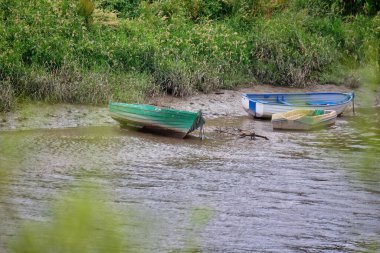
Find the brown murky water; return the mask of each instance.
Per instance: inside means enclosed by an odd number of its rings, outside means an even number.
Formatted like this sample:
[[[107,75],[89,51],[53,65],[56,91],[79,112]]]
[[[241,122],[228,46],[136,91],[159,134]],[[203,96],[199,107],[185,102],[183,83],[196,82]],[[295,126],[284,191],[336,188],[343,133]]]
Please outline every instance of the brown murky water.
[[[365,245],[372,244],[380,241],[380,129],[380,109],[361,110],[359,116],[340,118],[332,129],[310,132],[274,132],[269,121],[253,120],[249,117],[221,118],[206,122],[211,128],[219,126],[252,129],[269,137],[270,141],[242,139],[209,131],[207,140],[203,142],[194,137],[183,140],[120,129],[116,126],[6,132],[0,132],[0,141],[14,141],[24,153],[21,164],[15,169],[10,182],[1,184],[3,191],[1,201],[2,210],[13,210],[1,214],[1,244],[13,237],[16,226],[23,220],[45,220],[49,215],[49,202],[60,194],[90,178],[112,195],[107,203],[118,208],[139,210],[152,228],[145,250],[153,252],[165,252],[185,246],[189,227],[189,216],[192,209],[201,207],[211,211],[212,215],[205,227],[196,233],[197,241],[202,252],[357,252],[365,250]]]

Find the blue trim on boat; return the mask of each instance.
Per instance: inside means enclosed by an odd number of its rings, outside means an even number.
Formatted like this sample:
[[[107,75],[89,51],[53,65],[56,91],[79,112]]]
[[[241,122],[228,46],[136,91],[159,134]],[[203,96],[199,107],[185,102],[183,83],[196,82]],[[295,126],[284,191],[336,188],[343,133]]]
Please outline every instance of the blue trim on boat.
[[[251,100],[249,100],[249,109],[254,112],[256,113],[256,102],[255,102]]]
[[[337,103],[332,101],[307,101],[309,102],[305,102],[309,105],[317,106],[324,105],[337,105]]]
[[[354,96],[354,92],[345,93],[337,92],[304,92],[306,93],[300,92],[295,92],[293,93],[244,93],[243,95],[249,96],[252,95],[257,96],[255,95],[260,95],[266,97],[264,98],[268,98],[274,95],[311,95],[339,95],[341,94]]]
[[[286,97],[299,96],[310,96],[310,97],[319,95],[326,96],[336,95],[343,96],[339,101],[329,101],[325,100],[317,101],[309,101],[305,97],[305,105],[296,105],[298,107],[307,107],[312,106],[327,107],[337,105],[345,104],[351,101],[355,95],[353,92],[349,93],[329,92],[308,92],[304,93],[275,93],[255,94],[257,93],[249,94],[241,94],[248,98],[250,102],[258,102],[264,104],[278,105],[285,106],[296,106],[290,103],[285,100]],[[276,100],[274,101],[265,101],[265,99],[269,99],[271,98]],[[251,110],[251,105],[250,108]]]
[[[254,101],[259,103],[266,104],[271,103],[269,101],[261,100],[254,100]],[[250,101],[252,101],[251,99]]]
[[[279,96],[278,95],[276,99],[277,103],[287,105],[291,105],[289,103],[285,101],[285,96],[283,95]]]

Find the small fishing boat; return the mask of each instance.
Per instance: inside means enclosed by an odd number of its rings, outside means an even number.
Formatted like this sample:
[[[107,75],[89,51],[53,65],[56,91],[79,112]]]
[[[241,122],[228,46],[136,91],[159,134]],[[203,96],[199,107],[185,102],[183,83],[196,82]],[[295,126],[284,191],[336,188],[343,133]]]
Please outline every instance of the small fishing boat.
[[[353,104],[354,93],[323,92],[322,92],[313,92],[309,93],[280,93],[258,94],[242,94],[242,103],[243,107],[247,113],[255,117],[262,118],[270,118],[273,114],[287,112],[296,109],[309,109],[332,110],[336,111],[337,115],[341,115],[343,112],[352,101]]]
[[[110,102],[109,105],[109,111],[112,118],[119,122],[122,127],[131,127],[150,131],[161,134],[170,135],[183,138],[188,134],[196,129],[201,128],[201,133],[203,138],[203,126],[205,122],[201,111],[196,113],[192,112],[158,107],[150,105],[140,104],[130,104],[126,103]]]
[[[330,110],[323,110],[315,109],[317,110],[303,109],[293,110],[288,112],[275,114],[272,115],[272,121],[273,129],[301,130],[308,130],[317,129],[333,125],[335,122],[337,115],[336,111]]]

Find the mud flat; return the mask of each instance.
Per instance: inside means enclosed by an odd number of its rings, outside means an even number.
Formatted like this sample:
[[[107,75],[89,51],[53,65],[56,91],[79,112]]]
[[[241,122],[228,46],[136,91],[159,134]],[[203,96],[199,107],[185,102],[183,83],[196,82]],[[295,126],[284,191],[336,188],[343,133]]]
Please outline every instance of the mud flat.
[[[110,125],[117,124],[108,116],[108,111],[106,106],[101,107],[85,105],[59,104],[55,104],[53,105],[39,102],[20,106],[21,107],[14,112],[6,113],[2,115],[0,113],[0,130],[24,130],[35,129],[66,128],[90,126],[95,126]]]
[[[104,126],[118,124],[109,116],[107,106],[71,105],[73,104],[49,104],[39,102],[20,106],[15,112],[0,114],[0,130],[17,130],[55,128],[63,128],[93,126]],[[281,87],[266,85],[257,85],[252,87],[235,90],[222,90],[206,94],[198,94],[184,98],[168,96],[161,96],[148,99],[147,103],[160,106],[192,111],[202,110],[206,119],[213,119],[223,117],[242,116],[247,114],[241,109],[240,98],[241,93],[259,93],[282,92],[349,92],[351,90],[343,86],[327,85],[317,85],[306,88],[297,88]],[[360,98],[360,96],[365,96],[369,91],[358,90],[355,104],[360,107],[366,100]],[[380,97],[378,92],[375,100],[370,102],[373,105],[380,106]]]

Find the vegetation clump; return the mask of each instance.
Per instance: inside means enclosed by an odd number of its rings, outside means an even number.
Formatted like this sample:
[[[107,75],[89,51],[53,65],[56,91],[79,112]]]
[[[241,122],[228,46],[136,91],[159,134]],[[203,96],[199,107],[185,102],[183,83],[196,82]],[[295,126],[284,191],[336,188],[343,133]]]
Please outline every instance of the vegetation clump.
[[[28,1],[2,0],[0,7],[0,110],[10,110],[14,104],[15,98],[27,98],[59,102],[102,104],[112,97],[119,100],[134,102],[142,101],[146,95],[151,95],[162,91],[178,96],[185,96],[196,91],[206,92],[219,88],[232,88],[242,84],[259,83],[304,87],[313,83],[342,83],[353,70],[367,63],[365,53],[370,45],[378,52],[380,37],[380,2],[371,0],[354,1],[326,0],[275,0],[271,1],[255,0],[153,0],[149,1],[137,0],[130,1],[120,0],[32,0]],[[336,74],[342,65],[347,69]]]

